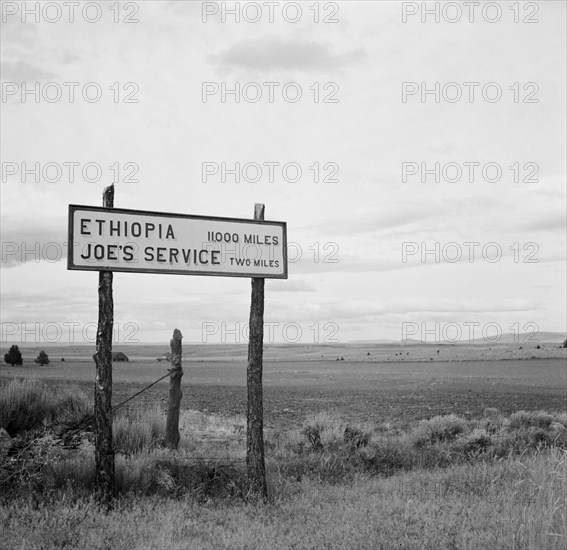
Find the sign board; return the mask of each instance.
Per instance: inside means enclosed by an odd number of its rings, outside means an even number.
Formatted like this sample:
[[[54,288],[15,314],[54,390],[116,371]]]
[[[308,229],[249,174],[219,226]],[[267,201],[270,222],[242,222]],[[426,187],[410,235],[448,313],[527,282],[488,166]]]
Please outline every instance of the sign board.
[[[197,275],[287,279],[287,241],[286,222],[281,222],[200,216],[75,205],[69,205],[69,231],[68,270],[80,270]]]

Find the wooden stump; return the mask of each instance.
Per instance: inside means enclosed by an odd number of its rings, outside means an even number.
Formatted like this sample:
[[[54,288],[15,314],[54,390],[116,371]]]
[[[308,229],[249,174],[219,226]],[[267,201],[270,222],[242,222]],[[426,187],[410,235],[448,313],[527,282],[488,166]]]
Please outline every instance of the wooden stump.
[[[171,349],[171,361],[172,365],[170,373],[169,400],[164,441],[164,445],[170,449],[177,450],[180,439],[179,424],[180,405],[182,394],[180,385],[183,374],[182,365],[182,333],[177,329],[175,329],[170,343]]]

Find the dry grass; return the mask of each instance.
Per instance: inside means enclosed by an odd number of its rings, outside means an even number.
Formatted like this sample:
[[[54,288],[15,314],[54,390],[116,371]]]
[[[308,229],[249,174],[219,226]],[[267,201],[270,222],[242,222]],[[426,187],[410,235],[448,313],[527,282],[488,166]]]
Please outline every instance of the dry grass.
[[[484,419],[470,420],[454,415],[440,416],[410,425],[354,423],[338,414],[322,413],[307,417],[301,428],[286,430],[265,430],[270,500],[261,504],[249,492],[244,463],[245,439],[244,418],[184,411],[181,420],[182,442],[177,453],[160,448],[166,416],[158,407],[121,412],[115,419],[116,479],[119,496],[114,510],[107,515],[92,502],[94,455],[92,443],[87,440],[75,451],[64,451],[54,445],[49,433],[33,440],[25,456],[0,466],[3,503],[0,507],[0,524],[6,534],[0,547],[32,549],[78,547],[88,550],[107,548],[253,548],[429,548],[433,549],[468,548],[560,549],[567,545],[567,414],[520,411],[508,417],[493,409],[487,410]],[[9,392],[28,396],[39,388],[25,385]],[[17,408],[19,399],[9,401]]]
[[[113,439],[116,452],[128,455],[150,451],[157,448],[161,445],[165,432],[165,416],[158,405],[146,409],[138,409],[131,411],[119,412],[113,420]]]
[[[32,379],[16,379],[0,386],[0,427],[4,427],[11,436],[38,428],[51,423],[65,423],[79,420],[93,410],[85,393],[73,387],[64,387],[55,388]]]
[[[178,499],[136,496],[123,498],[108,515],[99,510],[89,498],[68,499],[32,505],[21,501],[10,502],[0,509],[0,522],[4,528],[3,547],[33,549],[80,547],[86,550],[109,548],[118,549],[147,548],[252,549],[367,549],[396,547],[411,549],[533,549],[558,550],[567,544],[565,504],[567,486],[565,451],[547,450],[530,456],[486,464],[462,465],[440,470],[410,472],[387,478],[359,477],[348,483],[330,485],[307,479],[290,486],[269,504],[236,500],[201,500],[191,495]]]

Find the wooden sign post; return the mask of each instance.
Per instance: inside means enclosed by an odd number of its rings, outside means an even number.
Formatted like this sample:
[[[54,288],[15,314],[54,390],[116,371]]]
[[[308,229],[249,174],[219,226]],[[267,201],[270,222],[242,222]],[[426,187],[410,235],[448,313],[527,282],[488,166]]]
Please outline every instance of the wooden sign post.
[[[264,221],[264,204],[255,204],[254,220],[155,212],[114,208],[114,186],[104,189],[103,208],[69,204],[68,270],[99,271],[99,315],[95,355],[96,371],[95,398],[95,459],[97,492],[101,501],[109,503],[114,491],[114,455],[112,441],[112,419],[111,406],[112,386],[113,272],[123,272],[213,276],[248,277],[252,279],[247,377],[248,404],[247,411],[247,468],[253,489],[267,496],[263,433],[263,398],[262,393],[264,290],[264,278],[288,279],[287,244],[287,227],[285,222]],[[181,395],[181,332],[176,328],[172,340],[172,368],[170,372],[170,401],[164,442],[169,448],[176,449],[179,441],[179,410]]]
[[[262,386],[263,352],[264,298],[264,278],[252,278],[251,284],[252,285],[249,330],[248,364],[247,369],[247,452],[246,461],[248,474],[253,490],[261,493],[263,497],[267,498],[267,489],[265,465],[263,430],[263,390]],[[254,220],[264,220],[265,205],[261,204],[255,204]]]
[[[93,358],[96,365],[96,371],[94,405],[95,463],[95,479],[98,502],[108,505],[114,493],[115,487],[115,472],[114,453],[112,437],[112,412],[111,408],[112,390],[112,346],[113,324],[113,271],[99,271],[98,296],[98,324],[96,340],[96,352]],[[104,188],[103,197],[103,208],[113,208],[114,202],[114,185]]]

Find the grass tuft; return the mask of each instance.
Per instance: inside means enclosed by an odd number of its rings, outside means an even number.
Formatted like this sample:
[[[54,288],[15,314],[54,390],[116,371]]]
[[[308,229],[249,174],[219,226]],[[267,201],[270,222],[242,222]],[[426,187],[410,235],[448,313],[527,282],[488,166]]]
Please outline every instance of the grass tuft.
[[[150,451],[160,446],[165,434],[165,417],[158,405],[147,409],[138,409],[133,412],[129,411],[117,414],[113,421],[113,440],[116,452],[123,453],[127,455]]]
[[[93,411],[88,398],[84,393],[76,388],[66,387],[55,388],[30,379],[15,379],[0,387],[0,427],[4,427],[12,437],[21,433],[39,428],[48,424],[77,422]]]
[[[419,447],[428,444],[435,444],[441,442],[452,441],[460,434],[466,431],[468,424],[466,420],[454,414],[443,416],[436,416],[430,419],[420,421],[418,427],[413,434],[413,441],[415,446]]]

